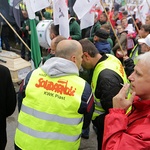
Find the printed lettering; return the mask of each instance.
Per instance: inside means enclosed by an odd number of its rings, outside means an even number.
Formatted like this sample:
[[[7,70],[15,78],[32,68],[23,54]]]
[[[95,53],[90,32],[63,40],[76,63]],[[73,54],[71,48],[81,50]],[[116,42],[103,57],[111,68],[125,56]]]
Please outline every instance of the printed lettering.
[[[44,92],[45,95],[54,97],[54,93],[46,92]]]
[[[124,77],[124,69],[122,65],[121,64],[119,69],[121,73],[122,77]]]
[[[44,74],[39,74],[39,76],[47,77],[46,76],[48,75],[46,74],[42,73]]]
[[[61,96],[62,95],[55,94],[55,97],[61,99],[61,100],[65,100],[65,97]]]
[[[76,90],[76,88],[72,87],[74,86],[68,87],[68,81],[60,80],[59,80],[55,83],[51,81],[45,80],[42,78],[41,78],[37,81],[39,82],[35,84],[35,87],[39,88],[41,87],[49,91],[51,91],[61,94],[72,96],[74,96],[74,94]]]
[[[60,7],[59,9],[59,14],[60,12],[59,18],[64,17],[64,15]]]

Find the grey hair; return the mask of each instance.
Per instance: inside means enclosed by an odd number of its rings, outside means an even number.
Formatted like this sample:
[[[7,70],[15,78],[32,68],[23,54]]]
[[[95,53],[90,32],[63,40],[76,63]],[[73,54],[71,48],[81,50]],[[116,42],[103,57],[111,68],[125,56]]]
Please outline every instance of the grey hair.
[[[142,61],[142,63],[143,63],[148,66],[149,65],[149,67],[150,67],[150,52],[145,52],[144,54],[141,54],[136,59],[139,62],[139,61]],[[149,69],[150,69],[150,68]]]

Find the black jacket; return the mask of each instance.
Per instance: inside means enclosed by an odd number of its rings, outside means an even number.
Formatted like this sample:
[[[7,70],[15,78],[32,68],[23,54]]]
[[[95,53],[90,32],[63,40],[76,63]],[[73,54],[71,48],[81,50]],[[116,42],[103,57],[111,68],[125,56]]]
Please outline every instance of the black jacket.
[[[16,106],[16,95],[13,83],[12,82],[11,76],[9,70],[9,69],[4,66],[0,65],[0,150],[4,150],[6,145],[7,140],[6,135],[6,118],[11,115],[14,111]]]
[[[108,109],[111,108],[112,108],[112,98],[116,95],[117,95],[120,90],[122,87],[123,86],[119,83],[122,83],[123,85],[123,81],[122,79],[115,71],[108,69],[103,69],[105,70],[101,71],[98,77],[97,84],[95,92],[95,96],[101,100],[101,104],[106,113],[108,113]],[[99,61],[98,63],[107,59],[108,57],[105,55],[103,55],[103,56]]]
[[[107,69],[102,70],[99,75],[97,81],[97,85],[95,90],[95,94],[96,98],[100,99],[101,101],[100,100],[103,109],[105,110],[105,113],[100,115],[94,120],[92,121],[94,125],[97,129],[98,141],[98,149],[101,149],[103,137],[104,125],[104,121],[105,117],[109,112],[109,108],[112,108],[112,98],[116,95],[117,95],[120,90],[122,87],[120,83],[124,84],[123,83],[123,79],[114,71],[106,68]],[[104,54],[100,60],[99,60],[97,64],[107,59],[108,57]]]

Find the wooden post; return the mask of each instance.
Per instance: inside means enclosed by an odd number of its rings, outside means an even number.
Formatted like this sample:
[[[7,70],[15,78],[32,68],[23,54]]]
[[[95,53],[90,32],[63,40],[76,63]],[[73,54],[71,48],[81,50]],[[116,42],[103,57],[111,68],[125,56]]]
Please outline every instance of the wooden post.
[[[100,2],[104,10],[106,15],[107,15],[108,21],[109,21],[114,34],[116,38],[121,51],[122,51],[124,57],[125,55],[124,50],[123,50],[117,35],[116,34],[116,33],[112,25],[109,17],[104,6],[102,1],[100,0]]]
[[[28,46],[18,34],[11,25],[1,13],[0,14],[0,15],[9,26],[17,36],[26,47],[30,52],[31,50]]]
[[[136,28],[138,33],[139,33],[139,29],[131,13],[129,9],[128,10],[128,5],[126,1],[127,0],[124,0],[126,5],[127,5],[127,11],[129,11],[129,15],[130,14],[134,24]]]
[[[43,20],[43,15],[41,11],[40,10],[40,14]]]

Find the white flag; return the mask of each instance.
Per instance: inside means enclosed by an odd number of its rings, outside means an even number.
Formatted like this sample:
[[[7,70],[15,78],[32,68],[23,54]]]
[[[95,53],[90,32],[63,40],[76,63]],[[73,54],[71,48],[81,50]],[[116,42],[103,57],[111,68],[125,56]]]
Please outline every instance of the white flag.
[[[68,8],[66,4],[66,1],[64,0],[53,0],[53,4],[54,8],[53,7],[54,17],[54,23],[55,25],[59,24],[59,31],[60,35],[65,36],[63,37],[69,38],[70,34],[69,33],[69,27],[68,12]]]
[[[89,12],[94,5],[95,4],[100,0],[76,0],[76,1],[73,7],[74,11],[78,17],[78,19],[81,19],[85,14]]]
[[[121,5],[122,1],[123,0],[115,0],[115,3],[119,3],[117,4]]]
[[[34,12],[40,11],[41,10],[49,6],[50,6],[50,1],[48,0],[30,0],[31,4],[31,6]]]
[[[137,18],[143,23],[141,24],[145,24],[146,17],[149,11],[149,5],[146,3],[149,3],[150,5],[150,0],[145,0],[142,2],[143,3],[139,5],[136,11],[136,18]]]
[[[91,26],[94,25],[94,18],[95,12],[91,11],[87,13],[81,18],[80,25],[80,29],[82,30],[83,29]]]
[[[35,13],[32,8],[31,5],[31,4],[30,0],[24,0],[24,2],[26,5],[26,7],[28,14],[29,19],[34,19],[35,17]]]
[[[111,10],[113,6],[113,1],[111,0],[105,0],[105,2],[109,8]]]
[[[53,0],[53,14],[54,24],[57,25],[59,24],[59,12],[58,14],[59,10],[59,0]]]

